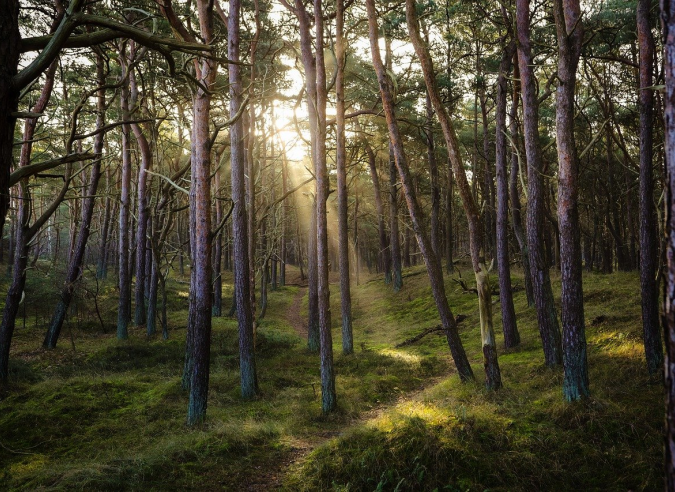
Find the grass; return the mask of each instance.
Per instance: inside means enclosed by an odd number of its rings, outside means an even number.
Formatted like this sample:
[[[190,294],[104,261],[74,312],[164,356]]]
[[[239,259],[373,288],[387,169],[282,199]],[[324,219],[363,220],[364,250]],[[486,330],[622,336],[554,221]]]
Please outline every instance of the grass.
[[[438,323],[426,275],[420,267],[405,272],[403,289],[395,294],[379,278],[371,277],[353,288],[355,355],[341,355],[338,288],[332,288],[334,348],[339,409],[334,415],[321,416],[318,359],[289,323],[289,310],[301,291],[294,285],[270,292],[268,312],[257,331],[257,359],[261,396],[252,402],[239,397],[237,325],[229,318],[214,318],[211,361],[211,380],[207,422],[193,429],[185,426],[187,396],[180,388],[187,314],[186,279],[170,281],[170,341],[146,338],[143,327],[131,328],[129,341],[119,342],[114,338],[115,290],[111,280],[100,285],[98,300],[104,318],[103,328],[90,308],[91,298],[81,298],[54,352],[40,349],[52,286],[39,272],[30,275],[26,299],[26,327],[19,321],[12,353],[12,387],[0,406],[0,490],[265,490],[274,485],[290,490],[406,490],[661,489],[663,480],[661,463],[662,385],[647,377],[640,340],[639,283],[637,274],[588,275],[584,278],[592,399],[569,405],[562,401],[561,372],[545,369],[533,310],[527,307],[522,290],[514,295],[523,344],[515,350],[499,352],[505,388],[493,394],[484,390],[476,298],[446,278],[452,312],[469,316],[459,328],[478,382],[462,385],[455,374],[445,338],[433,333],[413,345],[398,349],[394,345]],[[231,277],[225,276],[225,305],[231,297]],[[495,327],[501,340],[498,303],[495,307]],[[514,282],[523,285],[516,272]]]

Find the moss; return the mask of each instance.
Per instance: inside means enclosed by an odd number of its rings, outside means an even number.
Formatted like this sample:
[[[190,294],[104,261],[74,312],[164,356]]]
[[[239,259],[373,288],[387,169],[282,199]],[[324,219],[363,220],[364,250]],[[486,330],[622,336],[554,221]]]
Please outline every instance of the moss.
[[[407,270],[401,292],[395,293],[377,277],[353,287],[355,355],[340,354],[339,317],[333,316],[339,412],[327,417],[320,414],[319,356],[306,352],[305,342],[288,320],[288,311],[299,291],[294,285],[270,292],[267,316],[257,329],[257,359],[261,396],[253,401],[241,401],[239,387],[237,322],[229,317],[214,318],[211,359],[211,380],[207,422],[193,429],[185,426],[187,397],[181,388],[187,306],[185,278],[169,281],[170,340],[147,339],[143,327],[131,327],[129,341],[121,342],[99,328],[95,313],[86,311],[84,299],[64,331],[64,337],[56,351],[42,351],[43,319],[51,313],[27,295],[26,328],[18,327],[12,355],[13,384],[0,407],[0,488],[10,490],[165,490],[169,488],[187,490],[239,489],[244,485],[264,490],[283,481],[287,490],[424,490],[655,489],[661,487],[662,386],[646,375],[640,341],[639,282],[636,274],[586,275],[584,279],[592,399],[576,404],[563,403],[561,389],[562,372],[545,368],[534,310],[527,307],[524,291],[514,295],[522,345],[499,354],[505,388],[495,393],[484,390],[476,296],[464,293],[448,276],[446,286],[453,313],[468,316],[459,329],[478,381],[462,384],[456,376],[444,336],[432,334],[412,345],[398,349],[394,345],[438,323],[424,268]],[[101,283],[99,298],[105,325],[117,319],[114,280]],[[32,279],[33,293],[48,296],[52,285]],[[332,313],[339,313],[339,296],[332,295]],[[514,285],[522,285],[521,272],[514,271]],[[499,309],[495,308],[496,331],[500,334]],[[225,274],[225,286],[231,285],[231,276]]]

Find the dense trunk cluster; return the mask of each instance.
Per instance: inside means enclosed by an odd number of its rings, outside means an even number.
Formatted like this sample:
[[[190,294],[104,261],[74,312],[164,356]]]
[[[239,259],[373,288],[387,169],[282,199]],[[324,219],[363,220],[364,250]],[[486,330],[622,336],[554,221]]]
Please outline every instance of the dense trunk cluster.
[[[664,371],[664,342],[658,293],[663,287],[667,400],[667,461],[672,473],[675,466],[675,267],[674,262],[675,50],[671,1],[661,0],[663,38],[657,35],[653,2],[638,0],[634,13],[608,5],[620,20],[578,0],[494,2],[447,2],[444,10],[411,0],[406,3],[281,0],[281,10],[268,1],[164,0],[136,5],[54,1],[52,9],[34,0],[0,3],[0,255],[9,271],[0,331],[0,380],[4,388],[10,380],[11,342],[32,269],[52,269],[58,283],[43,345],[52,351],[80,300],[94,301],[102,329],[108,329],[99,310],[99,290],[115,297],[117,338],[169,336],[172,318],[166,286],[178,285],[187,300],[185,354],[182,384],[188,399],[187,424],[195,425],[207,417],[213,326],[219,329],[225,313],[237,318],[241,398],[263,397],[256,362],[277,290],[298,289],[297,315],[320,380],[322,413],[338,409],[339,363],[359,349],[363,308],[351,302],[352,289],[364,281],[378,283],[396,303],[412,302],[406,269],[424,265],[438,317],[460,380],[474,380],[474,372],[448,298],[451,287],[474,299],[486,388],[496,390],[510,383],[500,372],[499,354],[520,350],[521,312],[533,308],[543,351],[542,364],[556,372],[562,368],[562,395],[569,402],[590,396],[583,275],[640,270],[644,354],[650,377]],[[341,341],[341,354],[334,355],[334,336]],[[340,303],[339,323],[330,308]]]

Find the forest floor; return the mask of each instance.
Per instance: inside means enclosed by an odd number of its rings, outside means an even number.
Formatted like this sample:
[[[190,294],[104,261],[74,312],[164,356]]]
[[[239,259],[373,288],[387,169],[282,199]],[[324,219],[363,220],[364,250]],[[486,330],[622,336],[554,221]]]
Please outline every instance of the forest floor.
[[[228,317],[213,318],[210,395],[206,422],[195,428],[185,427],[187,398],[180,386],[188,299],[188,276],[169,281],[169,340],[146,336],[144,327],[131,327],[129,341],[115,340],[116,292],[114,278],[98,283],[89,274],[55,351],[40,349],[61,276],[40,265],[29,273],[29,283],[12,350],[11,386],[0,402],[0,490],[506,490],[662,490],[663,388],[660,379],[647,377],[641,344],[639,281],[637,273],[586,274],[584,279],[591,399],[571,405],[562,401],[562,372],[545,369],[533,308],[528,308],[523,290],[514,293],[522,345],[499,353],[505,388],[495,393],[484,390],[476,297],[465,293],[448,275],[446,285],[453,313],[467,315],[459,329],[478,381],[462,385],[455,372],[444,335],[435,332],[406,347],[395,345],[437,324],[437,315],[423,267],[405,271],[402,290],[396,294],[379,277],[364,275],[353,289],[355,354],[341,354],[339,288],[331,288],[338,412],[321,416],[318,356],[306,350],[306,286],[290,271],[289,286],[270,292],[267,316],[259,324],[256,341],[261,397],[247,402],[239,397],[237,324]],[[224,312],[231,297],[231,276],[225,275]],[[499,304],[494,305],[496,335],[501,343]],[[522,286],[522,277],[514,271],[515,286]],[[554,272],[554,290],[559,294],[559,283]],[[94,300],[103,320],[97,317]]]

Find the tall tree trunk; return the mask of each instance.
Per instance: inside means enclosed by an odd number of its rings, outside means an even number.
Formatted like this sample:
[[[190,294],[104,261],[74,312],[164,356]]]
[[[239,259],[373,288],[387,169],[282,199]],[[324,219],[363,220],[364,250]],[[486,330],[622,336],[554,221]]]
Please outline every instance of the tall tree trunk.
[[[258,384],[254,348],[253,315],[250,292],[248,232],[245,185],[245,160],[243,142],[243,122],[239,119],[230,127],[231,163],[231,176],[232,198],[234,203],[233,218],[233,232],[235,292],[239,333],[240,374],[242,397],[247,399],[255,397],[258,392]],[[240,58],[240,28],[241,0],[230,0],[230,8],[228,22],[228,58],[236,63]],[[243,87],[240,65],[230,63],[228,67],[230,87],[230,114],[232,118],[239,112],[242,102]]]
[[[430,223],[431,233],[430,238],[434,252],[439,259],[441,258],[440,243],[441,238],[439,221],[440,199],[439,175],[438,166],[436,158],[433,131],[433,109],[430,98],[427,92],[425,105],[426,107],[426,126],[425,130],[427,142],[427,159],[429,167],[431,182],[431,219]]]
[[[29,242],[31,238],[30,226],[31,208],[31,199],[28,178],[23,178],[19,183],[18,217],[16,223],[13,257],[10,258],[13,263],[11,284],[7,292],[5,304],[0,325],[0,390],[6,382],[9,374],[9,353],[15,325],[16,316],[23,297],[26,278],[26,270],[28,258]],[[31,118],[25,120],[19,163],[19,167],[24,167],[30,164],[30,160],[32,149],[32,142],[37,124],[37,119]],[[40,113],[45,110],[50,99],[54,84],[57,63],[53,62],[47,72],[46,78],[40,96],[32,108],[33,112]],[[0,28],[4,22],[0,20]]]
[[[211,237],[211,150],[209,129],[211,94],[200,87],[193,96],[193,122],[191,152],[190,218],[192,242],[192,268],[188,331],[191,333],[191,342],[188,348],[191,352],[189,399],[187,418],[188,425],[193,425],[204,420],[206,414],[208,394],[210,353],[212,293]],[[205,44],[210,44],[213,40],[213,3],[206,0],[196,0],[201,35]],[[217,63],[213,60],[206,59],[199,62],[197,75],[204,88],[210,89],[216,80],[217,72]]]
[[[571,401],[589,396],[589,387],[583,300],[581,247],[578,205],[578,186],[579,162],[574,135],[574,102],[576,75],[584,33],[579,0],[554,0],[554,11],[558,42],[558,85],[556,93],[556,142],[559,166],[558,177],[558,204],[557,211],[560,234],[560,260],[562,288],[561,300],[562,310],[562,334],[564,375],[563,393],[566,400]]]
[[[377,16],[374,0],[366,0],[368,20],[370,46],[373,63],[376,73],[390,138],[390,143],[394,151],[395,162],[401,179],[414,230],[422,251],[430,281],[432,292],[447,339],[450,350],[461,380],[465,381],[474,379],[472,370],[457,331],[457,326],[446,297],[443,276],[440,264],[434,253],[429,239],[424,229],[421,218],[421,211],[416,196],[413,182],[402,143],[395,114],[395,109],[390,80],[385,69],[379,50]]]
[[[131,168],[130,128],[129,124],[122,124],[122,165],[120,195],[119,222],[118,232],[119,236],[118,255],[119,259],[118,264],[119,295],[117,329],[117,339],[124,339],[128,338],[128,325],[130,318],[130,294],[129,245]],[[123,121],[129,121],[129,93],[128,84],[124,82],[121,89],[120,101]],[[124,54],[120,59],[124,60]]]
[[[509,115],[509,123],[511,139],[512,139],[511,168],[509,178],[509,195],[513,228],[520,252],[526,296],[529,308],[534,306],[534,297],[527,240],[522,221],[522,212],[518,184],[521,166],[521,142],[517,115],[520,98],[518,83],[513,83],[513,89],[512,104]],[[514,79],[518,80],[519,76],[517,53],[514,52]]]
[[[666,192],[665,196],[667,273],[664,291],[664,325],[666,345],[665,356],[665,387],[666,391],[665,434],[665,464],[666,490],[670,492],[675,491],[675,0],[661,0],[661,16],[664,34],[665,102],[664,116],[665,129]]]
[[[106,107],[105,98],[105,84],[104,61],[101,54],[97,52],[96,61],[98,91],[97,98],[97,113],[96,128],[99,133],[95,136],[94,151],[96,158],[90,173],[89,183],[86,189],[86,196],[83,201],[80,228],[73,254],[70,259],[65,281],[61,291],[60,296],[43,343],[44,347],[52,349],[56,346],[64,320],[74,292],[76,283],[80,279],[91,225],[98,186],[101,174],[101,162],[104,139],[105,111]]]
[[[330,183],[327,170],[326,153],[326,110],[327,100],[326,73],[324,59],[324,33],[322,0],[314,0],[314,12],[316,52],[315,56],[316,64],[316,112],[317,119],[316,148],[314,164],[316,184],[317,243],[318,296],[322,397],[322,413],[328,413],[335,410],[337,403],[335,389],[335,379],[333,365],[333,351],[332,344],[329,282],[327,214],[326,206]]]
[[[145,288],[146,274],[146,244],[149,216],[149,198],[148,173],[152,168],[152,151],[149,143],[139,124],[135,123],[131,125],[141,156],[141,164],[138,172],[137,193],[138,216],[136,235],[136,261],[135,270],[136,274],[135,293],[135,303],[134,324],[138,326],[145,323],[146,308],[145,303],[146,292]]]
[[[398,189],[397,184],[398,180],[397,165],[393,146],[390,142],[389,149],[389,165],[390,191],[389,195],[390,223],[390,237],[389,241],[390,247],[392,287],[396,293],[402,288],[402,276],[401,253],[399,226],[398,197]]]
[[[415,0],[406,0],[406,16],[409,36],[421,65],[428,94],[441,125],[449,157],[452,162],[454,174],[457,181],[469,228],[470,248],[472,264],[478,293],[482,346],[487,389],[497,390],[502,386],[493,325],[491,293],[488,270],[485,264],[484,253],[484,238],[478,209],[472,195],[460,155],[458,141],[448,113],[441,100],[437,85],[431,56],[419,33],[419,26],[416,11]],[[413,215],[411,209],[411,220]]]
[[[213,249],[213,274],[215,278],[213,288],[213,298],[212,315],[219,318],[222,314],[222,276],[221,271],[222,263],[222,256],[223,234],[221,229],[216,235],[214,239]],[[215,224],[220,225],[223,217],[222,204],[220,200],[215,199]],[[220,169],[217,169],[214,176],[214,194],[217,198],[220,191],[221,182],[220,177]],[[220,161],[220,156],[217,156],[217,162]]]
[[[539,143],[537,92],[535,82],[530,41],[529,0],[516,0],[516,12],[517,22],[516,29],[518,40],[518,58],[523,106],[523,121],[528,183],[527,239],[531,273],[538,323],[544,351],[546,366],[555,367],[562,363],[561,336],[554,304],[548,266],[544,249],[545,204],[545,189],[543,179],[543,165]]]
[[[111,174],[110,167],[106,167],[106,196],[104,208],[104,212],[101,230],[97,270],[97,279],[107,279],[109,240],[110,226],[112,213],[112,200],[111,195],[112,191],[111,184]]]
[[[344,90],[344,71],[346,60],[345,56],[344,25],[344,0],[336,0],[336,51],[337,65],[336,88],[336,119],[337,149],[336,154],[338,203],[337,208],[338,218],[340,289],[341,297],[342,333],[342,347],[344,355],[353,353],[353,343],[350,280],[348,218],[348,195],[346,165],[345,111]]]
[[[658,266],[657,247],[657,232],[654,201],[653,162],[653,109],[654,105],[653,76],[654,41],[649,18],[652,2],[648,0],[638,0],[637,12],[638,41],[640,46],[639,93],[638,99],[640,116],[640,189],[639,193],[640,233],[640,271],[642,315],[645,355],[649,374],[654,374],[662,369],[663,357],[662,337],[660,327],[656,274]]]
[[[313,44],[310,31],[310,17],[301,0],[295,0],[293,9],[289,4],[285,4],[288,9],[294,12],[298,19],[299,27],[301,58],[305,74],[306,99],[311,148],[312,161],[316,163],[318,122],[317,109],[317,62],[312,50]],[[319,325],[319,303],[317,243],[317,215],[316,210],[317,204],[316,197],[310,197],[311,207],[307,247],[308,304],[308,349],[313,352],[319,351],[320,342]]]
[[[370,176],[373,184],[373,192],[378,222],[378,236],[379,242],[378,263],[380,271],[385,273],[385,283],[391,283],[391,253],[388,246],[387,235],[385,225],[385,216],[380,183],[375,153],[367,140],[357,118],[356,121],[356,128],[361,137],[368,160]]]
[[[402,285],[401,247],[400,242],[399,221],[398,200],[399,192],[397,186],[397,169],[393,146],[390,141],[389,148],[389,166],[390,188],[390,242],[392,288],[396,293],[401,289]],[[387,32],[385,34],[385,68],[392,74],[392,61],[391,40]],[[395,95],[392,90],[392,96],[395,103]]]
[[[515,51],[515,42],[511,41],[505,48],[499,69],[497,84],[496,119],[496,138],[495,142],[496,152],[497,202],[497,260],[499,275],[500,299],[505,347],[510,348],[517,346],[520,342],[520,337],[517,327],[515,311],[513,302],[509,256],[508,225],[508,201],[506,128],[507,77],[512,65],[512,58]]]

